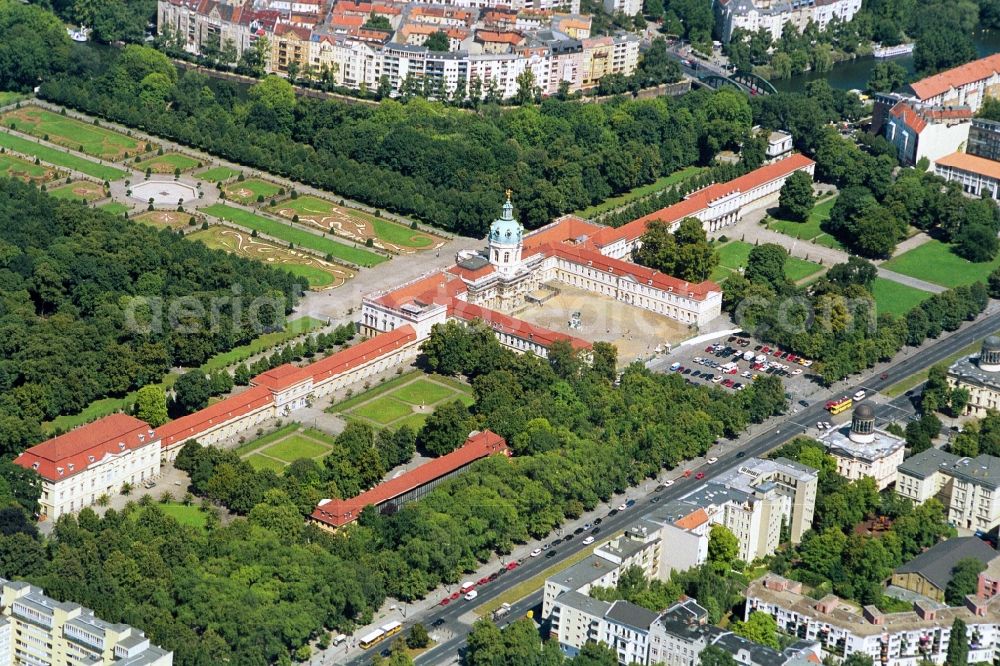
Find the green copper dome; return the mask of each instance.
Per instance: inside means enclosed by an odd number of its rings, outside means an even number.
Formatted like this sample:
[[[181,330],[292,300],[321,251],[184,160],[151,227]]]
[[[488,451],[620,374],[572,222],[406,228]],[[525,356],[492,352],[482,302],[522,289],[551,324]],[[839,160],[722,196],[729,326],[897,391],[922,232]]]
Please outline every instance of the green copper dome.
[[[490,227],[489,238],[490,242],[515,244],[521,242],[523,231],[522,226],[513,218],[513,206],[508,192],[508,198],[504,204],[501,217],[493,222]]]

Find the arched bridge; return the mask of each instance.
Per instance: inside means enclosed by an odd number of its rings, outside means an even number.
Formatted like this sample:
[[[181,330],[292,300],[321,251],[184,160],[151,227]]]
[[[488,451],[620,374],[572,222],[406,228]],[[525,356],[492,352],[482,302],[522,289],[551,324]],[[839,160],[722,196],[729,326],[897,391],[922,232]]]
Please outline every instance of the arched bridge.
[[[733,87],[752,95],[768,95],[777,92],[773,85],[765,79],[749,72],[738,72],[731,75],[715,72],[711,72],[703,68],[694,74],[698,80],[714,89],[718,89],[726,86]]]

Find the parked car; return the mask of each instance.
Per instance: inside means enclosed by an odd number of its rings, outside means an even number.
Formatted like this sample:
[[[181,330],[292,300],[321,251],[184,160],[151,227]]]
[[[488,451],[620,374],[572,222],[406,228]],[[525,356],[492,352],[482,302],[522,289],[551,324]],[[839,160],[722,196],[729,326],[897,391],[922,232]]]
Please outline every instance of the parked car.
[[[630,508],[636,504],[636,500],[632,499],[628,499],[625,505],[625,506]]]
[[[441,600],[441,601],[439,605],[444,606],[445,606],[449,605],[451,601],[450,597],[446,597]]]
[[[593,536],[589,536],[584,539],[582,543],[585,545],[589,545],[593,543],[595,541],[595,537]]]
[[[667,487],[671,486],[674,484],[674,480],[670,479],[667,480],[662,484]]]
[[[555,556],[557,553],[557,551],[553,550],[547,553],[545,557],[547,558],[551,558]]]
[[[622,503],[622,504],[618,506],[618,511],[623,511],[627,508],[628,508],[626,503]]]
[[[705,474],[702,472],[698,472],[695,476],[696,480],[700,480],[705,478]]]
[[[591,530],[591,534],[594,535],[598,534],[601,531],[599,527],[596,527]]]

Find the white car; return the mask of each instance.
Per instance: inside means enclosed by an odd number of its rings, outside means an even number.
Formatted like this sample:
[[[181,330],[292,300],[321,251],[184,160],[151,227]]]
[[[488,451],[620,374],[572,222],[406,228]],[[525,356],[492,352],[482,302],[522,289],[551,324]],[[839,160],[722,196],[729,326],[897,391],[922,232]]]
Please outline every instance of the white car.
[[[712,377],[711,382],[713,383],[717,383],[721,382],[723,378],[722,375],[716,375]]]
[[[476,590],[471,590],[471,591],[467,593],[464,597],[465,600],[470,601],[475,599],[478,595],[478,591]]]
[[[709,457],[706,462],[710,465],[715,463],[719,461],[717,457]]]
[[[581,542],[585,545],[589,545],[593,543],[595,541],[595,537],[591,535],[587,537]]]
[[[745,371],[741,373],[741,376],[745,378],[749,378],[752,377],[752,373],[749,371]]]
[[[801,368],[797,368],[790,373],[794,376],[796,376],[802,374],[803,370]]]
[[[623,511],[627,509],[627,505],[626,503],[622,503],[622,504],[618,506],[618,511]]]
[[[825,424],[822,422],[817,422],[816,425],[817,429],[821,430],[825,428]]]
[[[541,548],[536,548],[530,552],[530,557],[536,557],[540,555],[542,551]]]
[[[673,485],[674,484],[674,480],[672,479],[668,479],[663,482],[663,485],[668,487]]]
[[[862,389],[863,390],[859,390],[853,395],[854,400],[863,400],[866,396],[866,392]]]

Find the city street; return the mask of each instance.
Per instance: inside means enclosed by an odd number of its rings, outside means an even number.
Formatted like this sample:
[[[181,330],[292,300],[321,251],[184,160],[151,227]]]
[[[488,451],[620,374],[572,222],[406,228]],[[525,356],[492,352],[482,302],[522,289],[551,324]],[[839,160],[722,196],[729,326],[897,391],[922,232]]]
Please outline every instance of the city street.
[[[574,540],[560,547],[557,556],[550,558],[528,558],[520,567],[480,589],[475,603],[461,601],[445,606],[432,605],[422,611],[410,612],[404,621],[404,632],[417,621],[429,627],[437,620],[444,620],[439,630],[430,632],[439,639],[439,644],[414,660],[420,665],[453,664],[457,652],[462,648],[475,617],[472,612],[475,608],[496,598],[512,587],[529,579],[585,548],[581,540]],[[838,383],[825,397],[849,393],[864,388],[870,395],[882,390],[909,376],[945,359],[964,347],[1000,329],[1000,314],[994,307],[986,316],[963,327],[949,336],[933,341],[895,362],[878,367],[862,378]],[[741,451],[747,456],[761,456],[803,432],[810,423],[830,418],[820,399],[798,413],[774,419],[768,423],[751,429],[747,439],[739,440],[735,446],[727,443],[716,464],[708,466],[701,459],[684,468],[704,472],[705,478],[699,485],[727,471],[736,460],[737,451]],[[653,495],[637,488],[628,493],[637,500],[635,506],[603,520],[601,527],[605,538],[623,529],[633,521],[655,510],[658,504],[651,502]],[[318,659],[315,664],[347,663],[354,665],[366,664],[388,645],[381,645],[363,654],[353,651],[355,657],[349,661],[341,661],[347,653],[341,648]],[[503,622],[509,622],[520,617],[540,602],[540,591],[513,605],[512,611]],[[695,490],[695,481],[677,483],[658,494],[664,501],[680,498]],[[906,410],[906,395],[882,405],[878,412],[886,418],[893,409]],[[571,531],[592,518],[584,517],[563,527],[564,532]],[[430,594],[429,600],[439,599],[443,593],[439,590]],[[465,578],[474,579],[483,574],[478,572]],[[679,474],[679,470],[667,475],[671,478]]]

